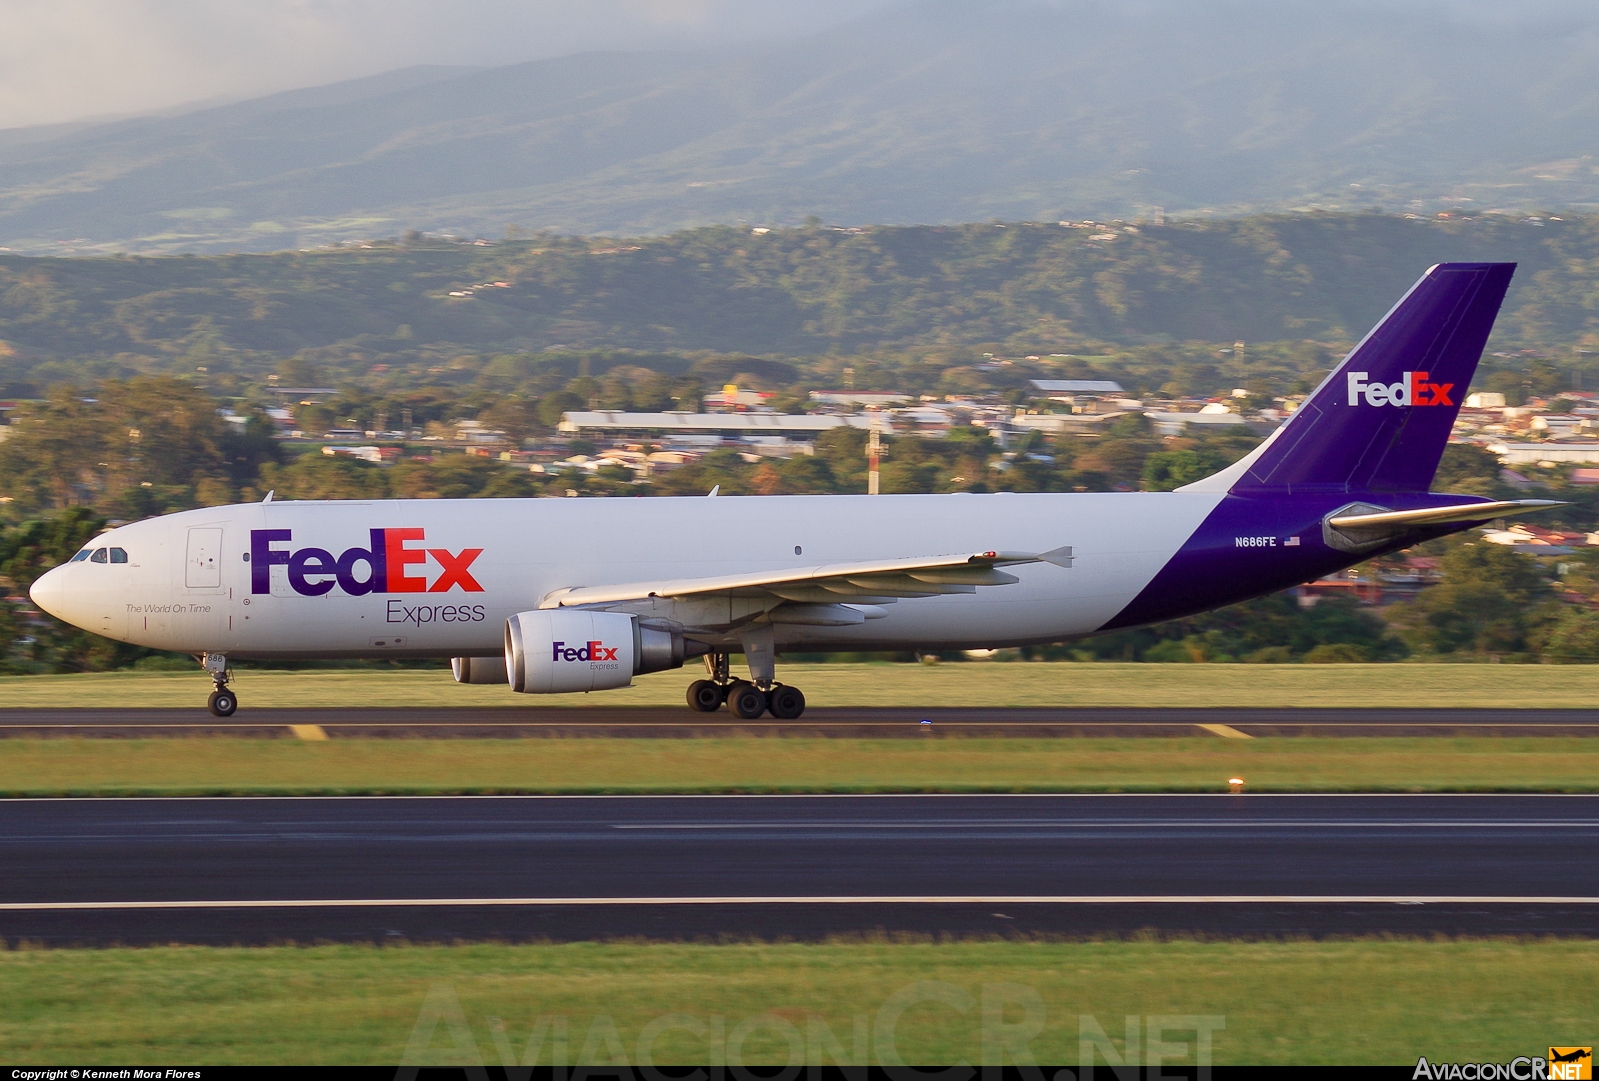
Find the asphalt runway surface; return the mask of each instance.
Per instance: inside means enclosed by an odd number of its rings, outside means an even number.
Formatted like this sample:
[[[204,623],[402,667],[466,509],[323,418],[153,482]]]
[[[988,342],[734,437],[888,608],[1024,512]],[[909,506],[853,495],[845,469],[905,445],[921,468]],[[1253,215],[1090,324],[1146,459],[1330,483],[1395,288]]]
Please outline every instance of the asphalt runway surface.
[[[390,940],[795,937],[879,931],[992,935],[1163,932],[1258,936],[1396,933],[1595,935],[1599,930],[1599,796],[1130,796],[1023,796],[574,797],[15,800],[0,803],[0,938],[56,944]]]
[[[742,734],[770,734],[876,738],[955,735],[995,737],[1354,736],[1599,736],[1599,709],[1077,708],[810,708],[799,721],[739,720],[726,711],[701,715],[683,707],[593,707],[241,709],[233,718],[218,719],[199,706],[183,709],[0,709],[0,737],[77,737],[128,738],[221,736],[264,738],[349,738],[706,737]]]

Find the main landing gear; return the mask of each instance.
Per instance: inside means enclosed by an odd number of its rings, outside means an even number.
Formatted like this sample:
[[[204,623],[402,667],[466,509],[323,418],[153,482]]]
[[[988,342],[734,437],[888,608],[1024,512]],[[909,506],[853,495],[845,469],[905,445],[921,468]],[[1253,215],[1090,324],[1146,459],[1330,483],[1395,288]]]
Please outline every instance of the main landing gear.
[[[218,717],[229,717],[237,710],[238,701],[236,694],[227,688],[231,678],[231,672],[227,667],[226,656],[221,654],[208,653],[203,655],[202,663],[214,682],[214,689],[208,700],[208,708],[211,714]]]
[[[732,714],[740,719],[753,720],[768,712],[776,719],[791,720],[799,718],[805,709],[805,698],[797,688],[773,682],[770,664],[771,652],[766,653],[766,672],[761,671],[760,652],[751,655],[751,674],[754,681],[730,678],[728,653],[705,654],[704,660],[709,678],[694,681],[687,690],[687,703],[695,711],[709,713],[718,711],[725,703]]]

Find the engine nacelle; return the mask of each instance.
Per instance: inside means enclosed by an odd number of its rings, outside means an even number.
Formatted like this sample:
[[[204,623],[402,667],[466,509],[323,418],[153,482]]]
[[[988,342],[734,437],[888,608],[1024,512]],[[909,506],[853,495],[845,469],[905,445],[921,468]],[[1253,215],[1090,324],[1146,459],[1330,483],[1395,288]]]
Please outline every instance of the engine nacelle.
[[[452,672],[456,682],[466,684],[502,684],[507,682],[507,677],[504,656],[494,657],[456,657],[451,659]]]
[[[519,613],[507,620],[504,659],[505,677],[514,691],[526,693],[560,693],[609,689],[630,685],[633,675],[681,667],[686,656],[704,654],[706,647],[686,641],[679,632],[641,625],[637,615],[576,609],[552,609]]]

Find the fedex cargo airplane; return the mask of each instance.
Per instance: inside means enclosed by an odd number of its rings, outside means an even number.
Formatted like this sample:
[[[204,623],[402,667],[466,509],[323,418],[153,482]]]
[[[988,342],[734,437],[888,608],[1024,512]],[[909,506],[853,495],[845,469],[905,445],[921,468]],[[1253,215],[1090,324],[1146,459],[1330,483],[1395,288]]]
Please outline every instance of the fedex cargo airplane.
[[[949,649],[1052,643],[1186,616],[1292,586],[1384,553],[1553,502],[1498,501],[1428,492],[1446,441],[1513,273],[1514,263],[1432,266],[1284,424],[1244,459],[1208,478],[1169,493],[989,494],[727,498],[273,501],[183,512],[115,528],[36,581],[30,595],[40,608],[81,628],[133,644],[194,654],[214,682],[209,709],[221,717],[235,711],[229,659],[452,658],[456,680],[535,694],[598,691],[702,657],[707,673],[687,691],[692,709],[793,719],[805,708],[801,691],[776,681],[775,659],[785,651]],[[747,658],[749,679],[734,678],[728,661],[735,652]]]

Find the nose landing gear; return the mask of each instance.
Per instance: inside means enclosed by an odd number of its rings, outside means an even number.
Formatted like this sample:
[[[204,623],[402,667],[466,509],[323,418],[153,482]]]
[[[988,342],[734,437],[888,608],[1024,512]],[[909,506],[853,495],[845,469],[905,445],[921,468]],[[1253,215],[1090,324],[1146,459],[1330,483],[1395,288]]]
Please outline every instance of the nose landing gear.
[[[222,654],[206,653],[202,659],[203,666],[214,682],[214,689],[208,700],[208,709],[211,714],[218,717],[229,717],[237,710],[238,701],[237,696],[227,686],[231,680],[231,672],[227,667],[226,657]]]
[[[805,698],[798,688],[776,683],[773,679],[773,652],[769,649],[762,651],[758,647],[753,650],[746,648],[746,655],[751,657],[751,680],[734,679],[730,676],[728,653],[711,653],[704,656],[708,678],[691,682],[686,695],[689,707],[697,712],[716,713],[725,703],[732,714],[740,719],[753,720],[768,712],[778,720],[797,720],[805,709]]]

